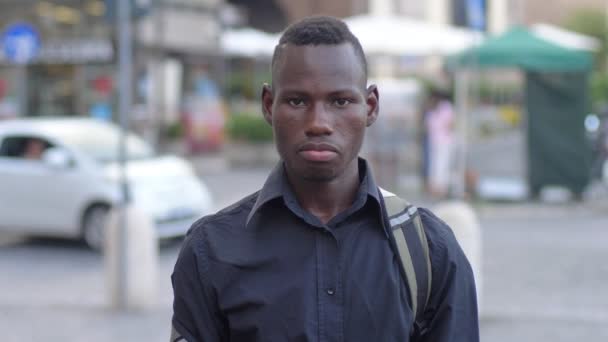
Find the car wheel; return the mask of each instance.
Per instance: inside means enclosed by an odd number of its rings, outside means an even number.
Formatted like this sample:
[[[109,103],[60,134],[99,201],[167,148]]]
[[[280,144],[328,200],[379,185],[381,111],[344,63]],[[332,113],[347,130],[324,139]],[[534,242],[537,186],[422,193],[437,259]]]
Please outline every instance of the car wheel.
[[[101,250],[103,247],[105,235],[104,229],[105,231],[109,211],[109,207],[102,205],[96,205],[89,208],[85,213],[83,220],[83,225],[82,229],[84,242],[91,248],[95,250]]]

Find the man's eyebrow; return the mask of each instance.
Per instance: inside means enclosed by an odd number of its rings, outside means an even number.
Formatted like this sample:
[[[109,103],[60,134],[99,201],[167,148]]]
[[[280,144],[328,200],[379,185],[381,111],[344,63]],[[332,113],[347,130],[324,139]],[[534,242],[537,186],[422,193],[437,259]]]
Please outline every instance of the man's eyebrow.
[[[348,96],[356,95],[358,90],[355,86],[351,88],[342,88],[331,91],[326,95],[330,97],[337,96],[350,95]],[[311,95],[307,92],[302,90],[296,89],[291,89],[282,89],[280,92],[280,96],[299,96],[304,97]]]

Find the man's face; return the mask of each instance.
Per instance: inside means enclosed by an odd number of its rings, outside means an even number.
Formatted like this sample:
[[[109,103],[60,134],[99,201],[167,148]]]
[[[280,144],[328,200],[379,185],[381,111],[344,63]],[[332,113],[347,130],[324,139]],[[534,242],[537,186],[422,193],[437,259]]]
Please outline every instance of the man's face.
[[[297,46],[288,44],[282,47],[283,51],[273,70],[273,85],[271,90],[267,85],[263,88],[262,99],[265,118],[273,127],[277,149],[291,176],[316,181],[330,181],[342,175],[347,168],[357,168],[356,160],[362,144],[366,127],[374,122],[378,113],[378,93],[375,86],[366,87],[365,74],[360,60],[357,56],[352,45],[346,43],[339,45]]]
[[[34,139],[35,140],[30,140],[26,146],[25,157],[29,159],[40,159],[45,149],[44,143],[40,140]]]

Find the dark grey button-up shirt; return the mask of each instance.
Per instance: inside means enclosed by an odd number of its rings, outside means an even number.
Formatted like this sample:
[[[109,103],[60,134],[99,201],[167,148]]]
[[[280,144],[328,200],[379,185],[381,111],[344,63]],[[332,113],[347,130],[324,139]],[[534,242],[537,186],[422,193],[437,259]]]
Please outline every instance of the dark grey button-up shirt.
[[[276,167],[260,191],[215,214],[201,219],[193,225],[183,245],[172,276],[174,292],[174,313],[172,322],[175,330],[188,341],[447,341],[475,342],[479,340],[475,290],[471,268],[449,228],[427,210],[419,209],[428,238],[431,256],[433,284],[426,315],[429,332],[423,337],[410,339],[414,317],[410,307],[407,286],[400,276],[398,257],[389,244],[388,229],[382,223],[380,194],[366,162],[360,159],[361,183],[353,205],[326,224],[301,208],[287,182],[282,164]]]

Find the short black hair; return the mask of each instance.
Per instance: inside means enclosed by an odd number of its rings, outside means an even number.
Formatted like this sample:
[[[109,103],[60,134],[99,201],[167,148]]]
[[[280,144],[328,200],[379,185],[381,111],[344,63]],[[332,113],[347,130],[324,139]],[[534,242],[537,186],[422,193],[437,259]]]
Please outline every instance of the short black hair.
[[[298,46],[327,44],[328,45],[339,45],[345,43],[350,43],[361,62],[365,78],[367,78],[367,61],[362,46],[357,38],[343,21],[337,18],[329,16],[312,16],[303,19],[287,27],[280,39],[278,44],[275,48],[271,63],[273,71],[275,63],[280,57],[283,45],[290,44]]]

